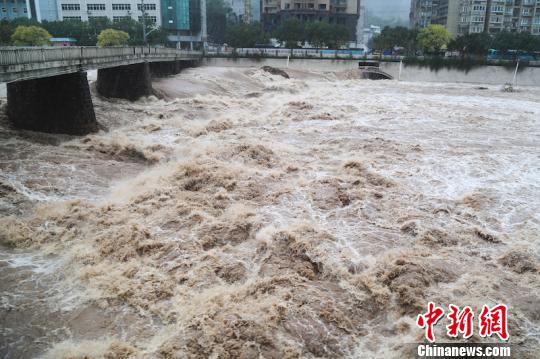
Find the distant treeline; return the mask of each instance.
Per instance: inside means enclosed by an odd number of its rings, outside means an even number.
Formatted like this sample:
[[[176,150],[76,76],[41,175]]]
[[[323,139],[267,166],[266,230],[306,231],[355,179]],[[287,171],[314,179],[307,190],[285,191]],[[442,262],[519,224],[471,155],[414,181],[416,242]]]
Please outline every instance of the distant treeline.
[[[488,53],[488,49],[495,49],[505,52],[512,50],[518,50],[528,52],[536,52],[540,51],[540,36],[535,36],[528,33],[502,32],[492,35],[485,33],[478,33],[463,35],[453,39],[449,37],[440,41],[430,48],[430,44],[422,41],[422,33],[431,32],[432,34],[434,28],[439,27],[437,31],[442,31],[440,25],[432,25],[425,29],[409,29],[405,27],[386,27],[382,30],[381,34],[373,38],[370,47],[379,51],[384,51],[397,52],[406,55],[416,55],[420,51],[430,54],[440,54],[443,50],[455,51],[459,52],[463,57],[485,57]],[[425,37],[433,41],[433,36]]]
[[[10,21],[0,21],[0,45],[13,45],[12,38],[15,31],[18,26],[38,26],[44,29],[54,37],[65,37],[76,38],[78,46],[95,46],[98,40],[98,36],[104,29],[112,29],[124,31],[129,34],[128,45],[143,45],[142,23],[131,19],[124,19],[117,22],[113,22],[107,18],[95,18],[88,21],[69,20],[63,21],[54,21],[50,22],[46,21],[39,23],[37,21],[25,18],[20,18]],[[148,35],[148,43],[153,44],[165,44],[167,41],[167,32],[161,28],[157,28]]]

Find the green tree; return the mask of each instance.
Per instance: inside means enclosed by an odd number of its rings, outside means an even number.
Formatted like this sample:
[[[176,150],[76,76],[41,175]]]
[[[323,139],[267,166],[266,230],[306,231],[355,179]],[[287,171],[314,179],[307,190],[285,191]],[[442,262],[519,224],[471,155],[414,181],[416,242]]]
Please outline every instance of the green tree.
[[[62,21],[43,22],[42,24],[44,28],[48,31],[55,37],[66,37],[75,38],[77,41],[77,45],[84,46],[95,46],[97,39],[97,34],[93,33],[90,28],[88,22],[83,22],[75,20],[66,20]]]
[[[228,4],[225,3],[224,0],[207,0],[207,32],[209,41],[221,44],[225,42],[225,36],[228,26],[232,26],[233,11]]]
[[[378,36],[374,37],[371,42],[370,47],[380,51],[389,49],[393,50],[395,48],[400,47],[404,48],[407,53],[414,53],[417,47],[417,43],[418,29],[409,29],[405,27],[398,26],[396,27],[385,27]]]
[[[315,22],[310,22],[305,25],[305,38],[309,43],[318,48],[326,47],[333,48],[340,48],[345,43],[346,43],[349,37],[349,30],[347,27],[340,25],[333,25],[326,22],[319,21]]]
[[[117,46],[126,45],[129,40],[129,34],[123,31],[112,29],[106,29],[101,31],[98,37],[97,46],[103,47],[106,46]]]
[[[418,44],[425,52],[430,53],[439,53],[451,40],[451,35],[447,29],[442,25],[438,25],[432,24],[427,27],[420,30],[417,37]]]
[[[169,32],[161,27],[158,27],[148,35],[147,39],[148,43],[152,45],[165,44],[169,41],[168,38]]]
[[[299,42],[302,42],[305,38],[305,32],[304,25],[299,19],[293,18],[284,21],[275,31],[274,36],[280,43],[284,44],[288,48],[297,48]]]
[[[448,48],[453,51],[459,51],[463,57],[474,56],[485,56],[492,45],[493,39],[489,34],[485,33],[472,33],[470,34],[462,35],[453,40],[448,44]]]
[[[3,19],[0,23],[0,45],[7,45],[11,44],[11,37],[14,33],[14,29],[10,22]]]
[[[331,37],[331,30],[330,25],[326,22],[321,22],[311,22],[305,25],[305,36],[307,41],[313,46],[317,48],[321,48],[328,44]]]
[[[523,33],[516,33],[504,31],[498,33],[495,37],[493,41],[493,47],[504,52],[511,50],[534,51],[540,51],[540,38],[529,33],[521,32]]]
[[[113,28],[113,24],[108,18],[91,18],[87,23],[79,20],[70,20],[46,22],[42,23],[43,27],[56,37],[71,37],[77,39],[77,45],[84,46],[96,46],[98,36],[104,29]]]
[[[124,19],[110,24],[109,28],[117,30],[122,31],[128,34],[129,36],[128,44],[133,46],[138,45],[142,45],[144,41],[142,31],[143,27],[141,22],[136,21],[130,18]],[[151,31],[148,22],[146,32]],[[150,44],[150,35],[147,40]],[[152,35],[156,30],[149,34]]]
[[[42,26],[38,22],[33,19],[29,19],[25,17],[20,17],[14,19],[10,21],[6,20],[2,20],[0,23],[0,45],[11,45],[12,42],[11,37],[15,31],[18,26]]]
[[[331,29],[329,39],[327,43],[328,47],[335,49],[338,49],[345,45],[349,39],[349,30],[346,26],[342,25],[331,25]]]
[[[49,39],[53,36],[46,30],[40,27],[32,25],[30,26],[25,26],[21,25],[16,28],[11,38],[13,44],[17,46],[41,46],[49,44]]]
[[[225,39],[228,45],[234,47],[240,48],[241,47],[253,47],[259,43],[268,43],[268,38],[261,30],[260,24],[256,23],[252,24],[246,24],[242,23],[230,26],[229,26],[227,30],[225,35]]]
[[[84,46],[95,46],[98,40],[98,36],[104,29],[113,29],[122,31],[129,34],[128,45],[143,45],[142,26],[141,22],[136,21],[131,18],[113,22],[106,18],[98,18],[85,22],[78,20],[70,20],[46,22],[42,23],[43,27],[49,31],[54,37],[71,37],[77,39],[77,45]],[[157,28],[148,34],[148,44],[164,44],[168,42],[167,38],[168,32],[161,28]],[[147,31],[150,31],[150,25],[147,24]]]

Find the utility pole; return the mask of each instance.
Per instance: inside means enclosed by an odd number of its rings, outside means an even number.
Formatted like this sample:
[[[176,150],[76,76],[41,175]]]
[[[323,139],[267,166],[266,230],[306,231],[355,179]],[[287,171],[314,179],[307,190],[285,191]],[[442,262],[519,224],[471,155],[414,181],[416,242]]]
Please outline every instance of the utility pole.
[[[143,36],[143,43],[144,45],[148,45],[148,43],[147,39],[148,35],[157,29],[158,28],[154,27],[149,31],[146,31],[146,11],[145,7],[144,0],[141,0],[141,4],[142,18],[141,17]]]
[[[146,45],[147,45],[147,41],[146,22],[146,12],[145,7],[144,0],[141,0],[142,21],[142,26],[143,40],[143,44]]]
[[[243,22],[247,24],[250,24],[252,21],[251,1],[252,0],[244,0],[244,17]]]
[[[487,0],[486,5],[486,12],[485,17],[483,33],[489,33],[490,23],[491,18],[492,0]]]
[[[201,0],[201,7],[200,5],[201,13],[201,41],[203,45],[203,49],[206,49],[207,45],[207,21],[206,0]]]

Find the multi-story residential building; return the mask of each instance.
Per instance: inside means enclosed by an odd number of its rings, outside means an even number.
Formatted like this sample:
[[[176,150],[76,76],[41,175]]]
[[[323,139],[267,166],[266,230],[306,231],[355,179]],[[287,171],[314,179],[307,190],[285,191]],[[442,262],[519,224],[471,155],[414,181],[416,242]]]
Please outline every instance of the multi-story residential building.
[[[460,0],[460,16],[458,26],[458,35],[461,35],[469,33],[479,33],[487,31],[488,18],[489,12],[488,10],[489,6],[488,0]]]
[[[452,34],[459,35],[484,32],[495,33],[502,31],[521,32],[528,32],[540,36],[540,0],[412,0],[411,7],[411,26],[424,27],[432,23],[444,24]]]
[[[356,40],[356,27],[358,22],[360,6],[360,0],[262,0],[262,13],[261,18],[265,31],[272,31],[280,25],[284,21],[291,18],[295,18],[303,22],[316,21],[324,21],[333,24],[346,25],[351,31],[351,40]]]
[[[438,0],[411,0],[410,19],[410,23],[412,27],[417,27],[421,28],[426,27],[432,23],[432,18],[434,14],[434,7],[436,7],[438,3]]]
[[[97,18],[108,18],[113,21],[120,21],[127,18],[133,19],[141,22],[143,13],[143,2],[139,0],[57,0],[57,8],[59,20],[79,20],[86,21]],[[161,0],[144,0],[144,7],[145,17],[147,24],[161,25]]]
[[[433,12],[431,16],[431,23],[435,24],[439,24],[445,26],[450,33],[455,37],[458,33],[458,27],[460,20],[460,4],[459,0],[438,0],[434,5]]]
[[[521,32],[528,32],[534,34],[540,34],[540,1],[536,0],[460,0],[461,5],[460,22],[458,28],[458,33],[461,34],[482,32],[495,33],[502,31]]]

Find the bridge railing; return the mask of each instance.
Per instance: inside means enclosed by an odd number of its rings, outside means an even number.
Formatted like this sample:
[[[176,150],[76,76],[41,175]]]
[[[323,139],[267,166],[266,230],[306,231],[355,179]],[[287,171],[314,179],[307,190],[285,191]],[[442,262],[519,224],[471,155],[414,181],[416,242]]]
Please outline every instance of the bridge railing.
[[[105,47],[101,48],[97,47],[0,47],[0,66],[5,66],[45,62],[91,59],[114,57],[158,58],[173,58],[198,57],[202,53],[195,51],[183,50],[168,48],[138,46],[140,47]]]

